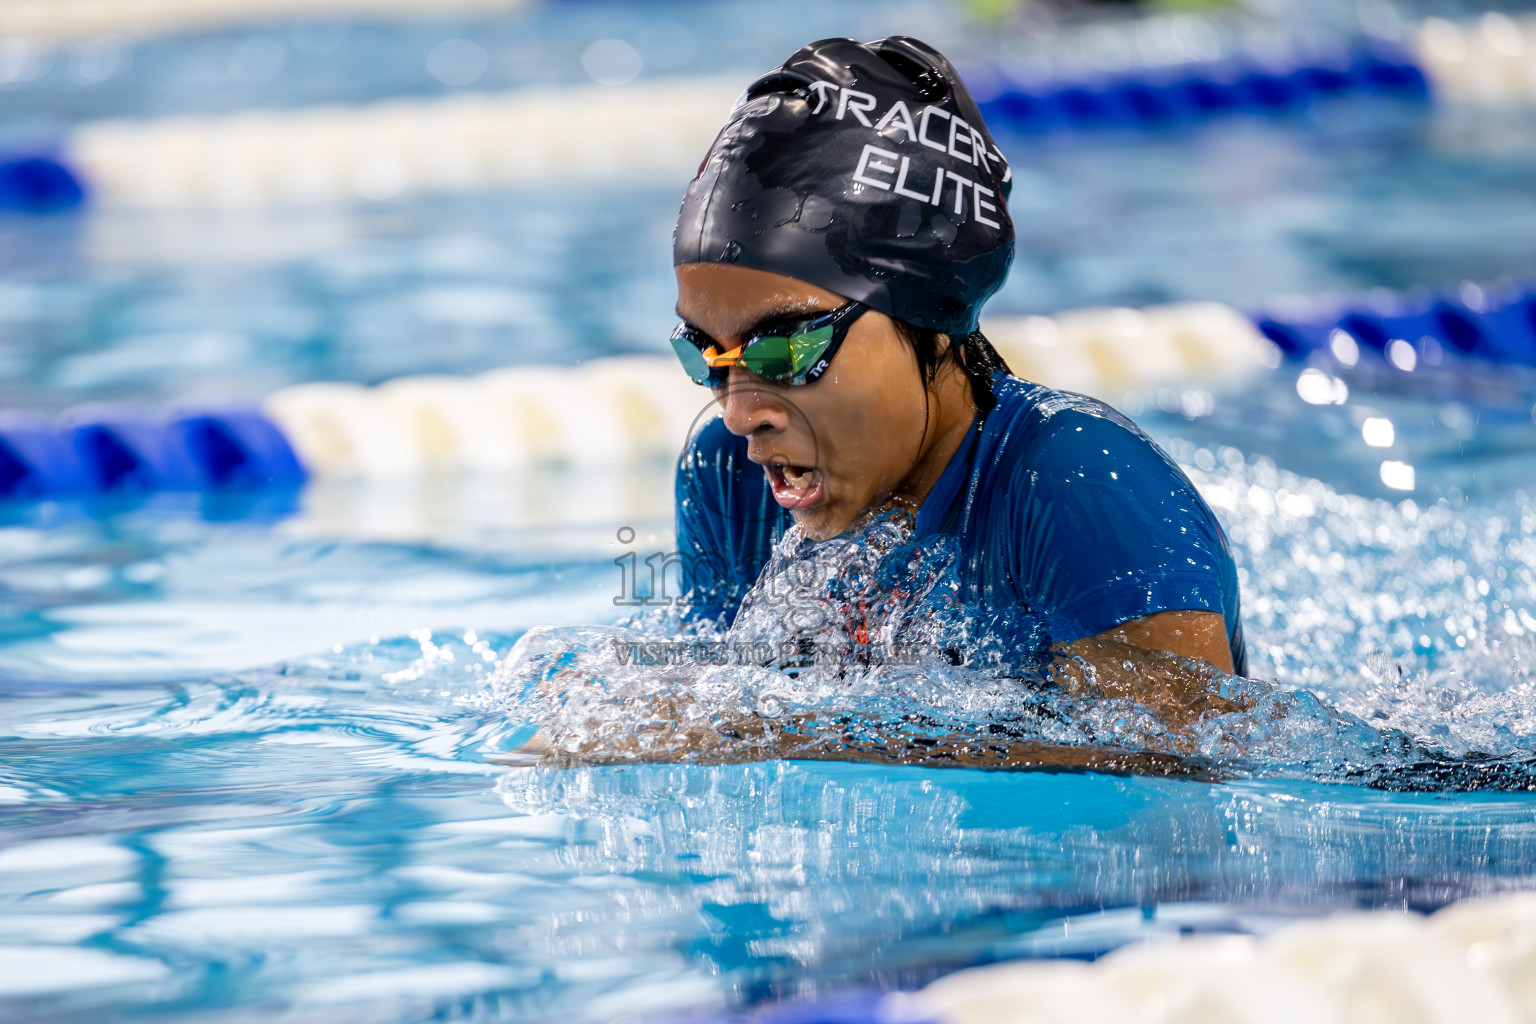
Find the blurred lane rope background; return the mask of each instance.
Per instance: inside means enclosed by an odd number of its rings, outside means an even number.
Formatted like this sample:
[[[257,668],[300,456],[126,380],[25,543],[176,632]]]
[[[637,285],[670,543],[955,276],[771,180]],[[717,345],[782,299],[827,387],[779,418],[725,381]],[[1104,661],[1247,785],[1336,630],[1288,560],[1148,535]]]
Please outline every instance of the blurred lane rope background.
[[[215,28],[301,15],[364,16],[399,16],[427,12],[482,12],[514,9],[525,5],[523,0],[351,0],[5,0],[0,5],[0,35],[52,42],[64,42],[101,36],[141,36]]]
[[[582,63],[600,86],[501,94],[480,92],[436,100],[397,100],[367,105],[88,123],[72,129],[34,155],[12,154],[11,165],[59,156],[58,175],[82,178],[83,190],[53,185],[38,168],[36,206],[52,208],[87,195],[106,205],[239,207],[396,198],[411,191],[468,189],[559,177],[674,180],[687,164],[685,154],[706,145],[736,90],[737,77],[648,81],[617,93],[600,87],[628,85],[645,63],[635,48],[621,39],[601,39],[582,51]],[[1288,50],[1238,45],[1201,20],[1158,22],[1158,31],[1121,29],[1123,53],[1074,69],[1011,57],[976,63],[967,71],[991,124],[1028,132],[1167,128],[1231,114],[1282,114],[1346,96],[1380,95],[1486,104],[1536,102],[1536,20],[1490,14],[1465,25],[1433,17],[1409,33],[1404,45],[1369,38],[1298,38]],[[469,39],[450,39],[432,49],[426,62],[434,77],[448,86],[469,85],[483,76],[489,59],[484,48]],[[26,189],[14,183],[8,191],[12,205],[27,205]]]
[[[295,6],[163,0],[12,2],[0,5],[0,100],[83,94],[134,77],[133,63],[155,56],[156,35],[189,31],[204,53],[181,72],[180,112],[135,120],[44,102],[52,117],[13,120],[4,131],[0,202],[23,216],[0,226],[25,241],[31,216],[62,216],[79,207],[85,258],[96,265],[180,267],[210,258],[237,268],[334,257],[356,246],[359,210],[410,211],[417,197],[497,194],[522,207],[546,190],[576,198],[635,190],[665,196],[688,176],[749,71],[698,75],[721,56],[701,53],[676,5],[639,5],[617,36],[613,8],[593,8],[590,22],[544,48],[560,52],[561,73],[510,42],[538,6],[485,0],[426,7],[393,0],[350,0]],[[156,402],[106,386],[95,404],[65,410],[17,402],[0,433],[0,495],[29,499],[65,494],[293,485],[304,476],[378,479],[669,458],[704,402],[661,358],[548,344],[502,292],[460,287],[432,299],[451,318],[511,329],[518,361],[554,356],[555,366],[509,366],[460,375],[330,377],[320,365],[309,381],[267,392],[225,384]],[[1167,135],[1178,143],[1205,124],[1312,134],[1364,116],[1413,125],[1466,105],[1517,106],[1536,96],[1536,17],[1489,12],[1454,19],[1365,2],[1343,13],[1322,7],[1277,28],[1261,11],[1228,4],[1151,4],[1142,16],[1102,20],[1085,4],[965,3],[938,20],[931,5],[894,13],[953,40],[989,119],[1013,151],[1072,146],[1074,138]],[[1205,301],[1025,314],[999,309],[984,325],[1021,375],[1121,404],[1199,419],[1252,378],[1290,361],[1302,402],[1343,406],[1348,376],[1462,378],[1486,365],[1536,365],[1536,306],[1525,288],[1497,282],[1427,290],[1321,294],[1238,307]],[[382,53],[416,52],[418,79],[397,98],[357,104],[315,101],[347,92],[289,66],[359,42]],[[71,383],[117,379],[141,357],[113,344],[69,363]],[[25,333],[42,295],[11,285],[12,330]],[[1414,490],[1411,464],[1383,457],[1380,478],[1387,489]],[[1040,180],[1025,157],[1014,201],[1027,214]],[[461,238],[457,260],[494,264],[508,255]],[[287,95],[283,105],[254,109],[243,102],[253,86]],[[987,45],[953,27],[968,18],[1001,30]],[[512,90],[494,87],[531,72],[540,80]],[[516,237],[534,245],[537,229],[525,224]],[[665,290],[663,264],[647,296]],[[180,309],[181,318],[229,315]]]

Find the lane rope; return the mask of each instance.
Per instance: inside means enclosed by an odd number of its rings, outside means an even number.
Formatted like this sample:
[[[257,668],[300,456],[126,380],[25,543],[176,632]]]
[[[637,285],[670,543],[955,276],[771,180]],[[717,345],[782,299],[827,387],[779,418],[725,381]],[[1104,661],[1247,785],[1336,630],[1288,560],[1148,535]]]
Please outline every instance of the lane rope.
[[[69,137],[56,160],[79,178],[91,200],[103,206],[154,209],[197,207],[244,209],[394,200],[418,192],[454,192],[559,181],[565,184],[620,180],[639,184],[687,181],[741,88],[735,77],[656,80],[619,88],[598,85],[532,89],[502,94],[464,94],[438,99],[393,100],[361,106],[316,107],[292,111],[253,111],[221,116],[182,116],[142,121],[104,121],[81,126]]]
[[[436,13],[492,13],[524,7],[527,0],[378,0],[7,0],[0,4],[0,37],[24,38],[58,44],[104,36],[139,38],[302,16],[396,17]]]
[[[126,405],[87,406],[50,421],[18,413],[0,416],[0,498],[27,500],[116,491],[215,490],[297,485],[310,476],[346,480],[397,480],[444,474],[498,475],[540,467],[607,469],[676,458],[693,426],[716,413],[710,394],[687,379],[669,355],[619,355],[571,367],[532,365],[504,367],[471,377],[437,375],[400,378],[372,387],[346,382],[303,383],[276,390],[256,409],[208,409],[170,414]],[[1347,401],[1347,374],[1365,374],[1380,384],[1389,378],[1434,375],[1450,383],[1536,365],[1536,287],[1463,283],[1457,290],[1282,301],[1250,316],[1219,303],[1071,310],[1052,316],[1006,316],[983,319],[983,329],[1019,377],[1093,396],[1138,415],[1146,398],[1195,418],[1215,410],[1215,398],[1289,362],[1301,397],[1314,405]]]
[[[0,155],[0,205],[5,204],[5,167],[32,161],[26,174],[40,181],[42,160],[76,181],[40,195],[37,209],[61,208],[58,196],[78,193],[105,207],[252,209],[395,200],[419,192],[451,192],[553,182],[612,181],[674,183],[690,176],[741,87],[740,75],[645,80],[620,88],[590,85],[270,111],[93,122],[77,126],[53,150]],[[1264,56],[1243,54],[1073,78],[1032,79],[1031,72],[999,64],[967,70],[990,124],[1023,132],[1154,130],[1227,116],[1284,114],[1343,97],[1443,98],[1449,103],[1509,104],[1536,101],[1536,20],[1493,13],[1467,24],[1428,18],[1401,44],[1367,38],[1321,50]],[[16,10],[87,4],[87,0],[29,2]],[[121,3],[166,4],[168,0],[113,0],[103,8]]]
[[[868,1001],[862,1012],[841,1019],[911,1024],[1132,1024],[1157,1021],[1229,1021],[1235,1024],[1306,1021],[1346,1024],[1369,1021],[1418,1021],[1428,1024],[1536,1022],[1536,896],[1524,894],[1463,901],[1426,916],[1408,912],[1347,913],[1291,924],[1263,938],[1237,935],[1155,939],[1118,950],[1092,963],[1070,960],[1015,961],[956,972],[911,995],[896,994]]]
[[[270,395],[263,408],[290,441],[306,467],[317,476],[367,479],[410,476],[426,472],[504,472],[531,465],[620,466],[639,460],[675,459],[696,420],[713,415],[711,394],[688,380],[670,356],[622,356],[596,360],[575,368],[537,366],[504,368],[473,378],[424,377],[399,379],[371,389],[351,384],[301,384]],[[1279,352],[1240,312],[1211,302],[1145,309],[1079,310],[1053,317],[1006,317],[983,320],[983,328],[1016,373],[1028,379],[1118,402],[1128,392],[1169,387],[1227,389],[1279,364]]]

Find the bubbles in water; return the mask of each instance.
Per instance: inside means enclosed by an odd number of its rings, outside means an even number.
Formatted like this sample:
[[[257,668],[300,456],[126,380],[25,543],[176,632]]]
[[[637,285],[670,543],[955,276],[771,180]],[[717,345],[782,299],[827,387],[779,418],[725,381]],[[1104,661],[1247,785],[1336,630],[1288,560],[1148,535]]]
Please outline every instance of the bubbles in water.
[[[795,753],[810,756],[880,752],[889,738],[908,744],[914,736],[966,732],[971,720],[1036,714],[1038,683],[1009,674],[1011,648],[977,626],[987,619],[967,616],[958,603],[957,548],[952,539],[914,543],[909,513],[884,509],[835,539],[813,542],[794,527],[786,533],[728,631],[701,625],[683,626],[674,610],[655,609],[616,628],[536,629],[526,634],[495,673],[492,701],[539,724],[542,739],[559,753],[603,759],[628,756],[716,760]],[[901,723],[907,732],[887,731],[885,723]]]
[[[730,640],[779,646],[787,661],[806,660],[834,665],[923,659],[946,649],[956,650],[961,640],[957,543],[947,537],[919,544],[912,541],[912,518],[905,510],[885,509],[839,536],[825,541],[810,541],[796,526],[785,532],[758,581],[745,597],[728,636]]]
[[[1223,448],[1220,460],[1198,457],[1192,445],[1173,445],[1173,451],[1225,523],[1239,560],[1244,622],[1253,673],[1316,694],[1316,699],[1381,731],[1396,732],[1419,747],[1403,756],[1528,759],[1536,752],[1536,732],[1529,665],[1536,650],[1536,510],[1526,492],[1475,507],[1448,500],[1424,507],[1410,499],[1395,502],[1339,493],[1312,479],[1278,470],[1267,458],[1249,459]]]

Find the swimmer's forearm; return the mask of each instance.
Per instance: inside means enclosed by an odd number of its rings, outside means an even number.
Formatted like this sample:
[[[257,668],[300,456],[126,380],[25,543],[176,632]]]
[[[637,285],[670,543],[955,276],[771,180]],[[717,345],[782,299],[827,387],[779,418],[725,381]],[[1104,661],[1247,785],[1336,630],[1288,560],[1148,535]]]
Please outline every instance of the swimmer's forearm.
[[[711,764],[747,763],[772,759],[830,761],[1009,770],[1078,769],[1104,772],[1180,776],[1201,776],[1206,770],[1167,753],[1057,744],[1048,741],[960,734],[914,736],[897,731],[885,733],[863,729],[853,730],[845,718],[825,722],[803,711],[791,716],[793,728],[776,731],[771,742],[741,742],[686,743],[641,751],[630,745],[592,745],[578,751],[559,750],[538,736],[513,753],[489,760],[510,767],[563,767],[660,762]],[[742,725],[760,741],[765,737],[761,721]]]
[[[1208,663],[1158,650],[1150,650],[1125,641],[1097,635],[1059,646],[1044,675],[1073,694],[1132,700],[1172,717],[1185,718],[1210,710],[1233,710],[1231,703],[1218,694],[1222,671]]]

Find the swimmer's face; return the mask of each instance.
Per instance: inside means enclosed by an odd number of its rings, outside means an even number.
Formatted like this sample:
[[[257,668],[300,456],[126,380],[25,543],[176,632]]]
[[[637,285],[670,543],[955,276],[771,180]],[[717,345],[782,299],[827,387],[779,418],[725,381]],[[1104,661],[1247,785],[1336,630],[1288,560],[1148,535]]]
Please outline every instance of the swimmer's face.
[[[765,467],[776,500],[791,511],[796,522],[810,538],[823,539],[842,533],[864,509],[887,502],[915,472],[924,444],[926,391],[913,352],[888,317],[872,309],[856,320],[825,374],[814,383],[798,386],[770,383],[740,365],[732,366],[727,384],[717,391],[727,429],[748,439],[748,458]],[[828,311],[845,304],[845,297],[796,279],[746,267],[698,262],[677,267],[679,315],[715,340],[723,352],[732,349],[755,327],[767,321]]]

